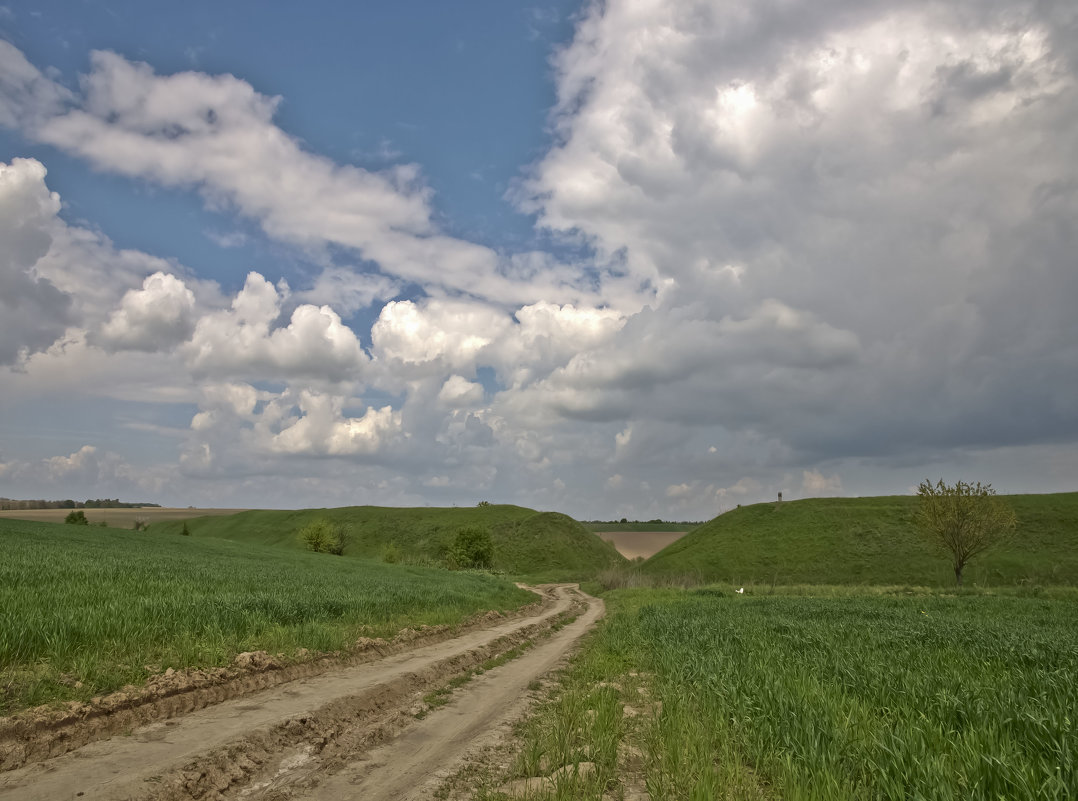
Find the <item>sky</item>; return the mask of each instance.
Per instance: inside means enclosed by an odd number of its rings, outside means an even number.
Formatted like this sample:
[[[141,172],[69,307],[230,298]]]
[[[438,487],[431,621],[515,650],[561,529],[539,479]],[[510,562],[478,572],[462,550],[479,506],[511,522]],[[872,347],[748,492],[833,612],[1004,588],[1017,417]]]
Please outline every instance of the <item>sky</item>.
[[[737,505],[765,500],[911,493],[923,479],[990,482],[1000,493],[1078,490],[1078,7],[1070,0],[608,0],[604,2],[359,2],[150,4],[133,0],[10,0],[0,5],[0,497],[57,499],[110,497],[180,506],[290,508],[368,504],[397,506],[514,503],[589,519],[705,520]]]

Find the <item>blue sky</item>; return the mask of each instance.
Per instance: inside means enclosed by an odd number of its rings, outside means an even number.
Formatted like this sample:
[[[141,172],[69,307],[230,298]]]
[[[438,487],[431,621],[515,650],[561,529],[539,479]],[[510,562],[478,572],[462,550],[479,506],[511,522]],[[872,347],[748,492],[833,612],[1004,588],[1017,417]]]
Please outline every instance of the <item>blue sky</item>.
[[[750,6],[724,2],[613,0],[605,4],[421,3],[267,3],[6,2],[0,14],[0,496],[138,498],[182,505],[273,506],[511,502],[589,517],[704,519],[732,505],[771,498],[907,492],[925,477],[989,481],[1003,491],[1072,491],[1078,468],[1078,339],[1071,309],[1078,296],[1078,50],[1078,14],[1069,2],[845,2]]]
[[[112,50],[134,60],[146,60],[160,73],[193,70],[240,75],[265,94],[283,98],[275,121],[311,149],[337,161],[377,169],[391,162],[418,162],[436,195],[434,205],[447,231],[496,247],[522,248],[538,238],[532,219],[503,200],[509,185],[550,143],[547,115],[554,102],[554,83],[549,61],[553,48],[570,40],[578,2],[533,6],[500,2],[470,3],[464,8],[430,2],[372,3],[312,3],[302,15],[286,3],[162,4],[99,2],[36,2],[6,5],[12,12],[0,18],[0,32],[34,62],[59,69],[59,81],[74,89],[93,49]],[[36,147],[9,129],[0,133],[5,154],[49,157],[51,187],[64,198],[67,216],[93,221],[123,247],[138,248],[203,266],[238,289],[246,273],[244,261],[274,261],[286,275],[295,261],[256,241],[238,253],[221,250],[206,234],[251,233],[246,227],[207,211],[189,194],[114,179],[52,149]]]

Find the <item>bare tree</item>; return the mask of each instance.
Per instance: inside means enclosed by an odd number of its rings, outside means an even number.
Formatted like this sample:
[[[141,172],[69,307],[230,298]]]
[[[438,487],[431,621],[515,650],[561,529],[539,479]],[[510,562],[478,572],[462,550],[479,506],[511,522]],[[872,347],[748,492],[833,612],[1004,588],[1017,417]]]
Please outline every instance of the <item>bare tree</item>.
[[[957,586],[962,584],[962,572],[969,560],[1004,540],[1015,530],[1017,523],[1016,515],[996,494],[990,484],[958,482],[949,486],[941,480],[934,485],[926,480],[919,485],[918,494],[920,500],[917,521],[923,532],[944,551],[950,554]]]

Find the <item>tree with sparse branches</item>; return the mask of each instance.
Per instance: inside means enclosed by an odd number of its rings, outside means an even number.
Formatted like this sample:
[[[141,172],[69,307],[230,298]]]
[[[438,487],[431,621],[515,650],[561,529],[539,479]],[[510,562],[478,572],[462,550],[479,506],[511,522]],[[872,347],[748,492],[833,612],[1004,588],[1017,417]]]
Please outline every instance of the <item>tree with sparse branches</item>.
[[[956,583],[961,587],[963,570],[970,559],[1003,541],[1013,533],[1017,525],[1017,518],[1008,505],[998,497],[990,484],[959,482],[948,486],[942,479],[934,485],[927,480],[919,484],[918,493],[920,503],[916,518],[921,531],[943,551],[951,556]]]

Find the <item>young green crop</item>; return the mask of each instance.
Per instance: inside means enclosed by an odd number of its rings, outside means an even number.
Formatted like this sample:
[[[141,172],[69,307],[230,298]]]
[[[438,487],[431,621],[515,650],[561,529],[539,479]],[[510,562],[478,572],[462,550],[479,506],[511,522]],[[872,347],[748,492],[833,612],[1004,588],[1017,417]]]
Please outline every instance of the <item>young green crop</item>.
[[[647,660],[654,670],[664,705],[662,718],[709,720],[712,740],[736,749],[786,799],[954,799],[1048,799],[1078,794],[1078,734],[1073,710],[1078,709],[1078,634],[1074,603],[1016,598],[695,598],[641,608],[637,620]]]
[[[608,616],[566,675],[561,692],[526,725],[515,776],[545,774],[552,767],[586,760],[596,762],[595,781],[580,784],[570,797],[597,800],[634,782],[656,799],[772,799],[815,801],[878,799],[1008,799],[1014,801],[1078,798],[1078,606],[1072,594],[1050,600],[1038,597],[841,595],[833,597],[751,596],[708,587],[701,590],[618,591],[607,596]],[[615,693],[636,715],[615,724],[602,722],[601,693]]]
[[[534,595],[488,575],[381,564],[253,545],[112,529],[0,520],[0,712],[57,699],[84,698],[146,679],[145,665],[177,668],[226,664],[237,652],[262,649],[290,654],[300,648],[326,652],[345,648],[359,636],[387,636],[407,626],[451,624],[486,609],[508,609],[534,600]]]

